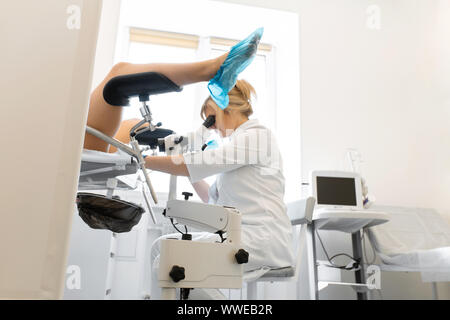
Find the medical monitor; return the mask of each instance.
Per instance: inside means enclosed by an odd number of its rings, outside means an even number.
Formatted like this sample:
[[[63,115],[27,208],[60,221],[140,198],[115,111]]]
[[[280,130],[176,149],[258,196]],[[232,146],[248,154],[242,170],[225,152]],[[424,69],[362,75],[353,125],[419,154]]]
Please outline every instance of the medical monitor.
[[[324,207],[339,209],[351,209],[358,210],[363,208],[362,202],[361,185],[361,180],[359,175],[353,172],[335,171],[313,171],[311,174],[311,179],[312,195],[317,199],[317,208]]]

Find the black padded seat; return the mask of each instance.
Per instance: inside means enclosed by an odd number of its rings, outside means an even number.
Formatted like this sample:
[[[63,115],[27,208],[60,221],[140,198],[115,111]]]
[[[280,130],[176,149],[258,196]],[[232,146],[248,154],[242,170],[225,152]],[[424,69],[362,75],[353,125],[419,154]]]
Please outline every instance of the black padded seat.
[[[146,72],[144,73],[140,73],[118,76],[111,79],[105,86],[103,92],[103,97],[107,103],[116,106],[129,106],[129,99],[133,97],[140,97],[141,101],[147,101],[149,96],[159,94],[173,92],[179,92],[183,89],[177,85],[165,76],[159,73],[153,72]]]
[[[175,132],[169,129],[159,128],[157,128],[153,131],[147,130],[147,131],[139,133],[136,134],[136,139],[140,145],[148,145],[151,149],[155,149],[159,146],[158,141],[158,139],[161,139],[166,137],[174,133]]]

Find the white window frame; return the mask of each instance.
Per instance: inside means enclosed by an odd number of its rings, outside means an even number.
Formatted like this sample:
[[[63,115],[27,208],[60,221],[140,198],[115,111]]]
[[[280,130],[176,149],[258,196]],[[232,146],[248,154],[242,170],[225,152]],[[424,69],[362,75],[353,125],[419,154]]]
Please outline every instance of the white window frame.
[[[275,131],[277,127],[276,102],[276,75],[274,71],[275,69],[274,51],[275,49],[273,45],[262,43],[263,50],[259,49],[257,52],[257,56],[264,56],[266,64],[266,76],[267,102],[267,106],[269,106],[273,121],[273,127]],[[227,52],[231,46],[217,44],[208,37],[210,51],[215,49]],[[230,44],[239,42],[234,40],[229,40]]]
[[[122,38],[122,44],[123,52],[121,55],[123,61],[129,56],[129,51],[131,42],[147,43],[157,45],[165,45],[170,46],[196,49],[196,57],[199,61],[211,58],[211,50],[219,50],[225,53],[229,51],[230,47],[239,42],[239,40],[233,39],[229,39],[211,36],[207,37],[202,37],[197,35],[148,29],[138,28],[128,26],[123,29],[127,36]],[[264,56],[266,64],[266,84],[267,104],[272,121],[271,124],[276,133],[277,127],[276,96],[276,72],[275,74],[276,65],[274,53],[276,48],[272,45],[267,43],[260,43],[257,53],[258,56]],[[196,101],[200,104],[202,103],[200,93],[198,93]],[[194,108],[193,113],[193,118],[199,115],[199,111]]]
[[[256,28],[265,27],[263,42],[271,43],[273,47],[272,57],[276,64],[269,67],[274,72],[274,77],[269,77],[269,81],[275,81],[270,86],[277,89],[270,99],[277,102],[273,104],[275,112],[274,119],[276,129],[275,133],[283,158],[286,183],[286,194],[285,201],[294,200],[301,196],[302,165],[301,156],[302,141],[301,136],[301,121],[307,120],[301,120],[300,65],[300,19],[298,13],[218,1],[200,0],[167,0],[163,1],[155,0],[129,0],[121,2],[114,62],[123,61],[129,33],[128,27],[158,30],[165,30],[169,32],[195,34],[201,38],[213,35],[223,38],[241,39]],[[230,21],[239,21],[239,23],[230,23]]]

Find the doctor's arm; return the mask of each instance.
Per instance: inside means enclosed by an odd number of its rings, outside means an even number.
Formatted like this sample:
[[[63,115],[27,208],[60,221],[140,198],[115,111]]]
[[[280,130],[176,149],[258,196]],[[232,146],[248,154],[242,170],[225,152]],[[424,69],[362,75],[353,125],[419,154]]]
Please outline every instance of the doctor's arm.
[[[166,173],[178,176],[189,176],[189,172],[185,164],[184,159],[182,155],[177,155],[173,156],[147,156],[145,159],[145,167],[152,170]]]
[[[182,155],[177,155],[175,156],[147,156],[145,159],[145,167],[152,170],[166,173],[178,176],[189,176],[189,173],[187,167],[184,162],[184,159]],[[203,180],[196,182],[192,183],[195,190],[198,195],[203,202],[208,203],[209,199],[209,185]]]

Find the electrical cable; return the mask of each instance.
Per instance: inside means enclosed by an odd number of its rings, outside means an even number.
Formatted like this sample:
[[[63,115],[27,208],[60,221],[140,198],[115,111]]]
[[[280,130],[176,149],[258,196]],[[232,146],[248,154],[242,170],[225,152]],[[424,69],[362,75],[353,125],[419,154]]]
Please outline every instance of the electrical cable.
[[[174,223],[172,218],[170,218],[170,220],[174,228],[181,234],[182,234],[184,233],[177,228],[175,223]]]
[[[357,261],[357,260],[353,258],[353,257],[345,253],[340,253],[338,254],[337,254],[331,257],[330,260],[332,260],[337,257],[340,256],[346,256],[351,259],[355,261]]]
[[[224,238],[223,236],[223,232],[221,231],[217,231],[216,234],[218,234],[220,236],[221,242],[219,243],[222,243],[228,238]]]
[[[316,230],[316,234],[321,244],[321,246],[326,256],[328,261],[331,265],[333,267],[346,270],[352,270],[357,268],[358,266],[359,268],[360,260],[356,259],[353,257],[345,253],[336,254],[330,258],[327,252],[320,236],[318,232],[318,230]],[[354,262],[352,266],[351,267],[347,267],[347,265],[343,266],[336,265],[332,260],[333,259],[339,256],[346,256],[353,260]],[[355,266],[356,263],[356,268]]]

